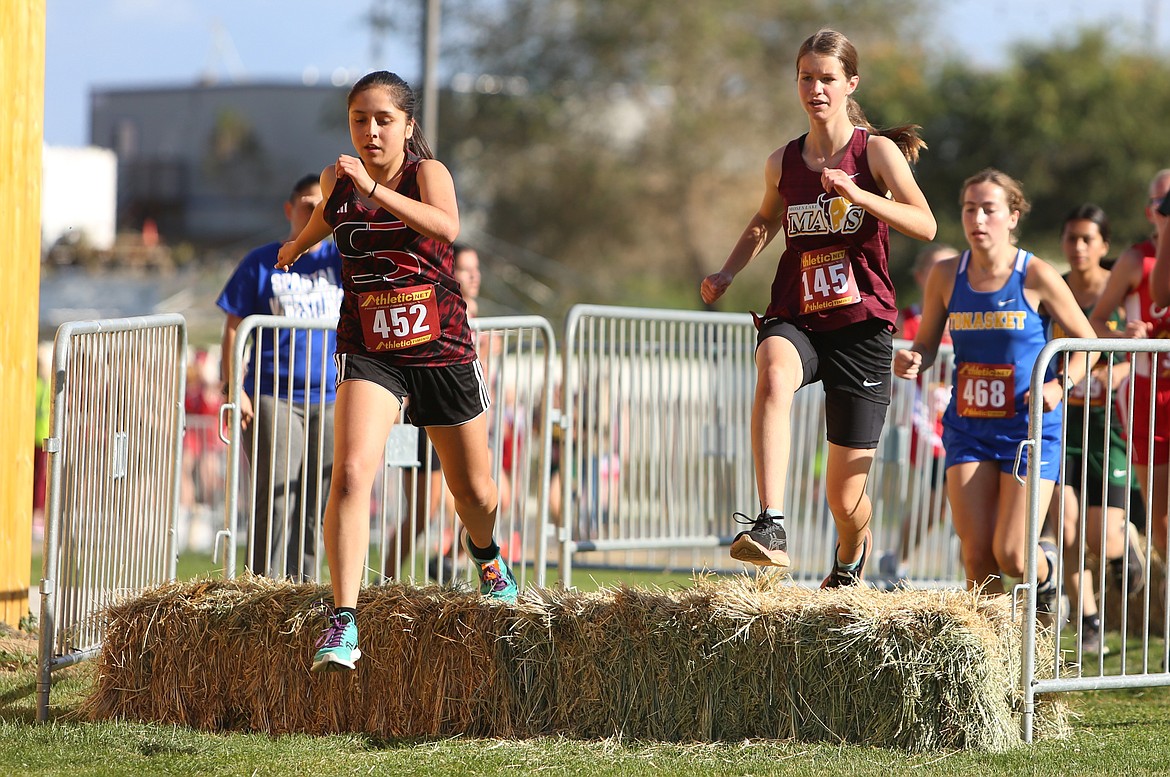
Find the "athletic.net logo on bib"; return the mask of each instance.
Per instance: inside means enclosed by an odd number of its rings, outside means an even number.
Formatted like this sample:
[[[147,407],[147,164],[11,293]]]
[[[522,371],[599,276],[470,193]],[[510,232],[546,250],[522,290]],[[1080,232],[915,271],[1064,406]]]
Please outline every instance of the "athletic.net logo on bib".
[[[842,245],[804,252],[801,256],[801,274],[802,296],[800,310],[801,316],[861,302],[862,297],[856,286],[848,249]]]
[[[418,346],[437,339],[440,331],[438,312],[434,285],[424,284],[391,290],[362,292],[358,294],[359,302],[359,313],[365,346],[370,353],[397,351]]]
[[[1014,364],[1002,364],[964,363],[959,365],[957,372],[957,411],[960,416],[972,418],[1012,418],[1015,414]]]

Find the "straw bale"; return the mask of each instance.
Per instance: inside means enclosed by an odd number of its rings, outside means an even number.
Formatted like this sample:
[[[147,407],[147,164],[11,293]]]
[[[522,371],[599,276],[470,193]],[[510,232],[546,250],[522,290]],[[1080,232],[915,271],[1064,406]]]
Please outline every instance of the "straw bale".
[[[123,718],[181,724],[211,730],[240,729],[278,734],[356,732],[382,738],[481,736],[512,738],[553,735],[587,738],[621,737],[662,741],[731,741],[762,738],[839,741],[917,750],[943,748],[1005,749],[1019,743],[1020,634],[1005,597],[980,597],[965,592],[853,589],[815,591],[765,576],[696,581],[695,586],[671,592],[624,587],[592,592],[529,588],[515,607],[488,603],[470,591],[393,585],[363,588],[359,602],[362,657],[355,672],[314,675],[308,671],[328,589],[256,578],[163,585],[109,608],[95,689],[81,713],[90,719]],[[1041,696],[1036,726],[1039,736],[1066,732],[1067,712],[1061,703]]]

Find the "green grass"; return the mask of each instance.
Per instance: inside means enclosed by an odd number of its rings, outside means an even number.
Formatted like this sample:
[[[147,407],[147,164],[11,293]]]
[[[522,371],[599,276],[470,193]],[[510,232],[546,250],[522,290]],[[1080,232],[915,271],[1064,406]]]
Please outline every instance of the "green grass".
[[[404,774],[412,775],[567,774],[610,775],[792,775],[813,777],[881,775],[1170,775],[1170,688],[1071,694],[1067,697],[1076,715],[1070,739],[1040,742],[1007,753],[947,752],[908,754],[901,751],[827,743],[760,741],[710,744],[667,744],[621,740],[580,741],[557,738],[516,741],[462,739],[380,741],[357,735],[317,737],[301,736],[272,737],[261,733],[208,733],[177,727],[124,721],[92,723],[75,720],[75,712],[92,687],[93,662],[55,672],[52,691],[53,720],[45,725],[35,724],[35,666],[4,647],[0,661],[0,774],[9,775],[255,775],[327,775]],[[583,590],[620,582],[669,588],[687,584],[687,576],[577,569],[573,579]],[[180,577],[187,579],[216,572],[208,555],[187,554],[179,560]],[[1115,652],[1106,658],[1107,671],[1115,671],[1120,661],[1118,635],[1109,636]]]
[[[129,722],[86,723],[68,718],[91,686],[91,663],[61,671],[55,676],[53,696],[57,717],[47,725],[34,725],[35,687],[32,671],[0,672],[0,773],[7,775],[104,775],[108,774],[231,775],[483,774],[742,775],[792,774],[825,777],[832,775],[998,775],[1165,774],[1170,771],[1170,695],[1165,690],[1075,695],[1073,702],[1081,714],[1071,739],[1043,742],[1006,753],[938,752],[913,755],[894,750],[840,745],[769,741],[710,744],[665,744],[619,740],[581,741],[553,738],[519,741],[457,739],[397,741],[377,741],[361,736],[269,736],[257,733],[206,733],[178,727]]]

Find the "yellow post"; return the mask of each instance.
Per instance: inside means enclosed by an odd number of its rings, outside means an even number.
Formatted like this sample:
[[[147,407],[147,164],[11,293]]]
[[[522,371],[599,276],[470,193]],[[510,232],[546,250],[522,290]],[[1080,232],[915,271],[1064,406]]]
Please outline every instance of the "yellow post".
[[[0,233],[8,244],[10,271],[0,289],[0,404],[5,420],[0,438],[0,621],[15,627],[29,611],[34,433],[34,402],[39,305],[40,240],[46,0],[5,0],[0,20],[0,102],[0,208]]]

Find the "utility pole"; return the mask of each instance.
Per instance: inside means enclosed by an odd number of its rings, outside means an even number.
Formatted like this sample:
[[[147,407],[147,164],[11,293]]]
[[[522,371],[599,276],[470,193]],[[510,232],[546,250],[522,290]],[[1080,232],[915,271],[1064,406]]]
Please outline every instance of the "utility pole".
[[[1145,5],[1145,14],[1144,27],[1148,46],[1151,50],[1157,48],[1158,44],[1158,25],[1160,13],[1161,0],[1146,0]]]
[[[438,129],[438,69],[440,29],[440,0],[422,0],[425,7],[425,16],[422,32],[422,110],[421,125],[429,141],[432,150],[437,153]]]
[[[382,53],[384,38],[394,30],[394,18],[386,7],[386,0],[373,0],[371,7],[365,17],[365,21],[369,25],[371,33],[370,44],[370,52],[371,70],[377,70],[385,69],[382,60]]]

